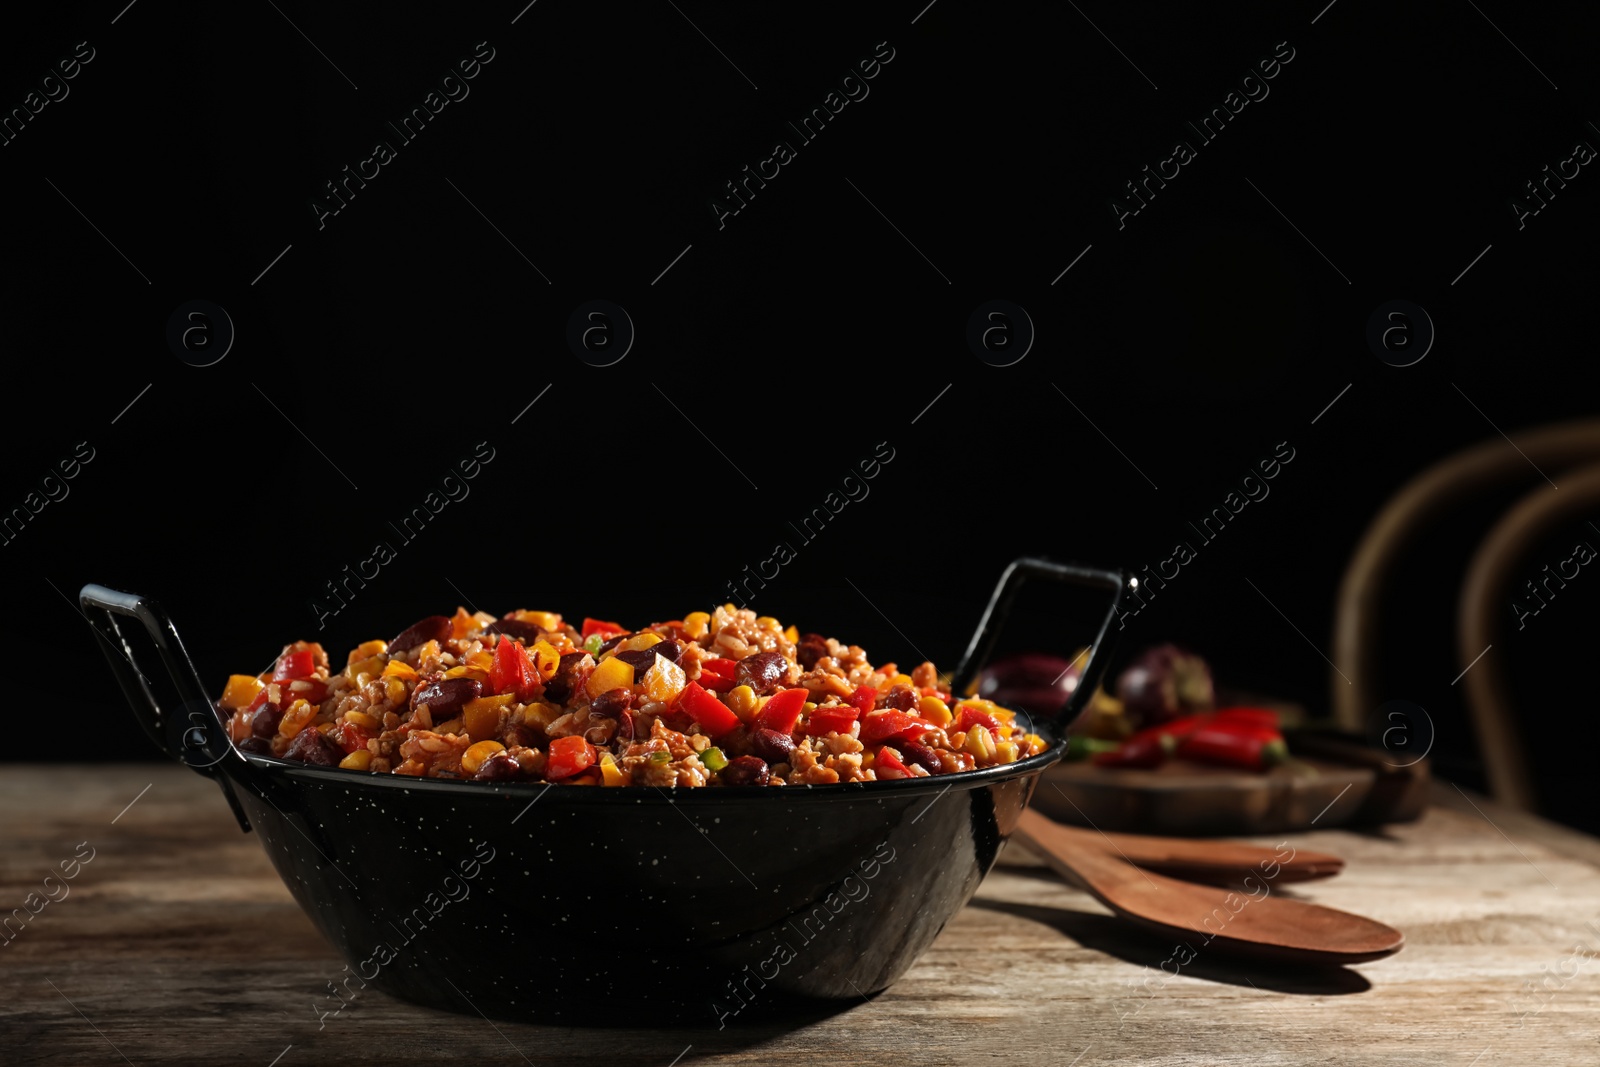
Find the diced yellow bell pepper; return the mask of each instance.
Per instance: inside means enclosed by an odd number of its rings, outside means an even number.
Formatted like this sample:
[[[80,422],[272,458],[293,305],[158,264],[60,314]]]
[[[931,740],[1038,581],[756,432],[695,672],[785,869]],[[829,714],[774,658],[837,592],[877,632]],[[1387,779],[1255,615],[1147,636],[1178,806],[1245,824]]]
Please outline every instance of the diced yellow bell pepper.
[[[524,611],[514,613],[514,617],[532,624],[545,631],[553,631],[561,629],[563,625],[561,614],[557,613],[538,611]]]
[[[346,669],[347,676],[353,681],[363,674],[370,678],[379,675],[385,669],[385,664],[377,656],[355,661],[349,664]]]
[[[494,696],[482,697],[468,701],[463,708],[463,717],[468,734],[476,741],[492,738],[498,731],[500,710],[515,700],[514,693]]]
[[[684,631],[690,639],[697,640],[702,637],[708,632],[710,617],[709,613],[697,611],[688,614],[684,619]]]
[[[467,633],[479,626],[473,616],[467,613],[464,607],[458,606],[457,610],[451,619],[451,637],[458,639],[465,637]]]
[[[467,665],[487,671],[492,667],[493,661],[493,653],[486,651],[479,651],[468,656],[466,660]]]
[[[475,678],[480,681],[487,680],[487,670],[469,665],[462,664],[448,669],[444,673],[444,677],[449,678],[468,677]]]
[[[608,658],[600,663],[589,676],[586,685],[587,694],[592,698],[612,689],[631,687],[633,682],[633,667],[626,662],[613,658]],[[658,656],[658,663],[662,662]]]
[[[399,678],[403,681],[416,681],[419,677],[416,671],[407,663],[397,660],[391,660],[383,667],[382,676]]]
[[[541,639],[535,641],[532,647],[528,650],[531,655],[531,661],[542,679],[547,681],[554,676],[559,666],[560,653],[549,643]]]
[[[775,617],[767,616],[760,616],[755,620],[758,627],[771,631],[777,631],[781,630],[781,623]]]
[[[236,710],[248,706],[265,687],[265,683],[256,677],[240,675],[231,675],[219,702],[222,707],[229,710]]]
[[[914,687],[914,683],[911,677],[900,673],[896,673],[891,676],[887,676],[879,688],[879,692],[885,692],[897,685],[904,685]]]
[[[662,638],[657,634],[647,631],[633,636],[622,642],[620,647],[624,650],[629,651],[643,650],[661,642]]]
[[[372,758],[371,752],[364,748],[360,748],[343,757],[338,766],[344,769],[367,770]]]
[[[798,643],[800,638],[799,632],[795,626],[791,625],[784,630],[784,636],[792,643]]]
[[[932,695],[920,698],[917,705],[918,714],[925,719],[939,726],[946,726],[953,720],[952,712],[942,699]]]
[[[421,646],[417,651],[416,660],[420,663],[430,658],[436,658],[440,653],[440,646],[438,640],[430,639]]]
[[[610,752],[602,756],[600,767],[603,785],[607,787],[621,786],[626,784],[626,777]]]

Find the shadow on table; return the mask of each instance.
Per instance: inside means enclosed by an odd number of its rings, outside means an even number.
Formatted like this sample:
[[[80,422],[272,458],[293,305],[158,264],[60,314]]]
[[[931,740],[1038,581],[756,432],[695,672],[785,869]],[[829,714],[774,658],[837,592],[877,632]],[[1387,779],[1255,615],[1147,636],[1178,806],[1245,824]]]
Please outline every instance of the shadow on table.
[[[1173,956],[1174,937],[1153,934],[1120,919],[1102,914],[976,898],[969,906],[1002,912],[1053,927],[1083,946],[1140,966],[1155,969]],[[1226,957],[1199,946],[1196,956],[1180,968],[1183,976],[1221,983],[1302,995],[1339,995],[1361,993],[1371,989],[1371,983],[1358,973],[1343,967],[1316,968]]]

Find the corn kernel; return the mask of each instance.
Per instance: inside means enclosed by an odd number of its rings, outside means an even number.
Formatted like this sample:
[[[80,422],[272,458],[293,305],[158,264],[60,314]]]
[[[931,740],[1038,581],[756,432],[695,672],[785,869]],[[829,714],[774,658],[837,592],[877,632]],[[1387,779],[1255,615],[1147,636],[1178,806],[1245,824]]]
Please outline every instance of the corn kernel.
[[[781,630],[781,623],[775,617],[767,616],[761,616],[756,619],[757,626],[765,630],[776,632]]]
[[[368,676],[368,680],[380,674],[384,669],[385,665],[383,661],[376,656],[351,662],[347,667],[345,672],[351,680],[363,684],[359,680],[360,675],[364,674]]]
[[[725,701],[729,708],[742,720],[747,721],[754,717],[757,707],[756,696],[752,687],[748,685],[740,685],[735,687],[726,694]]]
[[[963,748],[981,761],[990,761],[996,756],[996,743],[988,729],[980,724],[972,726],[967,732]]]
[[[344,757],[340,762],[338,766],[344,769],[367,770],[373,756],[367,749],[363,748],[354,751]]]
[[[384,677],[398,678],[404,681],[415,681],[419,677],[415,669],[405,662],[398,660],[390,660],[383,669],[382,673]]]
[[[349,724],[368,729],[377,730],[381,725],[380,721],[375,717],[362,712],[348,712],[344,717],[344,721]]]
[[[348,655],[347,664],[352,664],[362,660],[371,658],[386,651],[388,642],[381,640],[372,640],[360,644]]]
[[[784,636],[788,639],[790,643],[795,644],[799,643],[799,634],[797,628],[792,625],[783,630]]]
[[[710,617],[709,613],[696,611],[689,613],[684,620],[684,630],[687,636],[691,639],[697,640],[708,633]]]
[[[385,691],[388,702],[397,706],[405,703],[407,699],[407,691],[405,683],[397,677],[392,677],[385,680]]]
[[[560,655],[550,643],[541,639],[536,641],[528,650],[531,661],[542,679],[547,681],[554,676],[559,665]]]
[[[1024,740],[1030,747],[1043,748],[1046,744],[1043,738],[1039,735],[1031,733],[1026,735]]]
[[[608,658],[600,663],[589,676],[586,685],[587,694],[592,698],[612,689],[630,687],[633,682],[633,667],[626,662],[613,658]]]
[[[1009,763],[1014,762],[1018,759],[1019,751],[1017,744],[1011,741],[996,742],[996,752],[998,763]]]
[[[481,740],[468,747],[462,755],[461,762],[462,770],[475,774],[488,759],[498,753],[506,751],[504,745],[496,741],[490,740]]]
[[[600,767],[603,786],[611,787],[626,785],[626,777],[616,762],[612,754],[607,753],[602,756]]]
[[[235,710],[246,707],[252,702],[265,686],[264,682],[251,676],[231,675],[219,702],[222,707],[228,710]]]
[[[923,696],[918,702],[917,707],[918,712],[921,717],[939,726],[944,726],[951,722],[953,716],[950,709],[943,700],[937,696]]]

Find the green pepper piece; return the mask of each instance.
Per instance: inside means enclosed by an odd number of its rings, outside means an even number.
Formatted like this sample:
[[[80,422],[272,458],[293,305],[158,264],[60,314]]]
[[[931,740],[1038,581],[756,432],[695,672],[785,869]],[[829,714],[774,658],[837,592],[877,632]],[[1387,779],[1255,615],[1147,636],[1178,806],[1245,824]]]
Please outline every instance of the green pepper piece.
[[[728,760],[722,751],[716,747],[710,747],[700,754],[700,760],[708,769],[714,772],[720,771],[728,765]]]
[[[1066,760],[1080,760],[1087,759],[1098,753],[1115,751],[1122,745],[1119,741],[1096,738],[1080,735],[1072,735],[1067,739]]]
[[[601,634],[594,634],[585,640],[583,646],[586,651],[597,657],[600,655],[601,647],[605,639]]]

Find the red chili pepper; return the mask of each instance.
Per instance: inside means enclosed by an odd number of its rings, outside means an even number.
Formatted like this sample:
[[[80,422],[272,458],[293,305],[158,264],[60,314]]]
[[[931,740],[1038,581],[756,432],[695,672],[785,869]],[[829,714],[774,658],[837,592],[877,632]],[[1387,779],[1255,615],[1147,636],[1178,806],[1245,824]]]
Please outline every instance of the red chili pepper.
[[[860,714],[864,715],[874,710],[878,694],[876,689],[870,686],[864,685],[857,688],[847,699],[849,704],[855,708]]]
[[[741,721],[735,713],[698,683],[690,682],[679,696],[677,708],[693,717],[707,736],[716,739],[738,727]]]
[[[619,634],[626,634],[630,632],[618,623],[586,617],[583,621],[581,634],[585,639],[597,633],[608,636]]]
[[[278,661],[273,676],[274,681],[282,681],[309,677],[314,673],[315,665],[313,654],[309,649],[284,653]]]
[[[1092,763],[1102,767],[1152,769],[1164,763],[1168,753],[1165,737],[1154,729],[1142,731],[1129,738],[1116,750],[1093,754]]]
[[[1224,722],[1246,724],[1273,731],[1280,730],[1280,722],[1278,713],[1271,709],[1252,707],[1232,707],[1216,711],[1213,715],[1213,720],[1219,723]]]
[[[871,712],[863,718],[859,739],[865,744],[877,743],[898,737],[916,736],[931,728],[933,724],[907,712],[894,709],[882,709]]]
[[[1214,722],[1189,733],[1179,744],[1178,755],[1183,758],[1201,762],[1261,771],[1284,761],[1288,755],[1285,741],[1278,732],[1236,723]]]
[[[803,731],[807,736],[818,737],[834,732],[848,735],[851,726],[857,719],[859,712],[856,708],[848,705],[842,705],[833,707],[817,709],[809,715],[803,727]]]
[[[975,725],[982,725],[992,732],[998,730],[1000,725],[999,720],[971,704],[962,704],[954,721],[949,728],[950,732],[964,732],[969,730]]]
[[[809,691],[801,688],[783,690],[769,698],[762,707],[755,720],[755,727],[774,730],[784,734],[791,734],[809,697]]]
[[[580,736],[567,736],[555,739],[550,744],[545,770],[547,779],[554,781],[571,777],[580,773],[595,763],[598,759],[595,747]]]
[[[899,753],[892,747],[885,746],[879,749],[875,757],[873,769],[878,780],[894,780],[913,777],[912,773],[902,760]]]
[[[1146,729],[1174,739],[1185,736],[1201,726],[1208,724],[1213,719],[1209,713],[1201,713],[1184,716]]]

